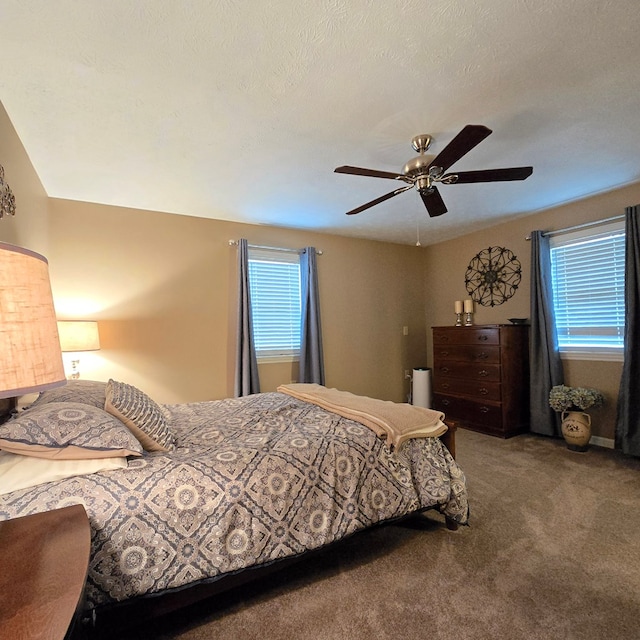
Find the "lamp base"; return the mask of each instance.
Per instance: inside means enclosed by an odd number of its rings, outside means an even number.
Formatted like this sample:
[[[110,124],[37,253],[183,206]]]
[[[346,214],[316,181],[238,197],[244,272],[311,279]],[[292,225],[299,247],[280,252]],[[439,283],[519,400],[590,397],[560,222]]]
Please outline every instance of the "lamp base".
[[[2,424],[8,420],[11,416],[13,411],[16,407],[17,403],[17,397],[11,397],[9,398],[4,398],[0,399],[0,424]]]
[[[73,359],[75,360],[71,360],[72,369],[71,373],[68,377],[68,379],[79,379],[80,377],[80,372],[78,368],[79,360],[80,359]]]

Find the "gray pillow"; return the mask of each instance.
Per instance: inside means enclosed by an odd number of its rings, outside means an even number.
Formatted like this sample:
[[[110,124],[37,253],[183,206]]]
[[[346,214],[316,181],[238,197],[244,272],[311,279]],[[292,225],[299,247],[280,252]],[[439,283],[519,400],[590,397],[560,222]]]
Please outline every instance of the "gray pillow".
[[[101,381],[83,380],[67,380],[67,383],[63,386],[42,392],[35,402],[31,406],[31,408],[54,402],[73,402],[91,405],[103,409],[105,405],[106,389],[106,382]]]
[[[120,421],[102,409],[85,404],[70,402],[53,402],[26,410],[13,419],[0,426],[0,449],[22,455],[55,459],[76,459],[118,457],[142,454],[142,447],[138,441]]]
[[[105,410],[120,419],[133,433],[147,451],[170,451],[174,449],[175,438],[168,424],[162,409],[158,404],[142,391],[131,385],[109,379],[106,389],[106,395]]]

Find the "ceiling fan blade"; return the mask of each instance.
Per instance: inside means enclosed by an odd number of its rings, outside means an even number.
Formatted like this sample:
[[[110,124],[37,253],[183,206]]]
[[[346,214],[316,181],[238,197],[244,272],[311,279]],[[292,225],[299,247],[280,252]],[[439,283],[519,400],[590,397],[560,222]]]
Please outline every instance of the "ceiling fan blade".
[[[409,185],[397,189],[371,201],[356,208],[350,211],[346,212],[346,215],[351,215],[359,213],[363,211],[395,196],[409,189],[413,188],[413,185]]]
[[[466,125],[454,138],[431,162],[429,167],[437,166],[445,171],[452,165],[466,154],[493,132],[484,125]]]
[[[447,174],[441,177],[441,182],[449,184],[455,184],[485,182],[523,180],[529,177],[533,171],[533,167],[513,167],[515,168],[492,169],[487,170],[469,171]]]
[[[434,217],[439,216],[447,212],[447,209],[443,200],[439,192],[436,187],[431,187],[431,190],[427,192],[420,192],[421,197],[430,217]]]
[[[371,177],[375,177],[393,179],[398,179],[405,180],[405,176],[401,174],[383,171],[369,169],[350,166],[340,166],[335,169],[334,172]]]

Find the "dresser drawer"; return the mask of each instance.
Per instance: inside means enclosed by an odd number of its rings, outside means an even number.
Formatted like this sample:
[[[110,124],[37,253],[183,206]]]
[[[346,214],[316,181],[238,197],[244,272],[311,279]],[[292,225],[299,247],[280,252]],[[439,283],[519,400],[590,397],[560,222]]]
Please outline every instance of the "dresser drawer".
[[[434,349],[434,357],[437,363],[440,360],[454,360],[469,363],[485,362],[490,363],[499,363],[501,358],[500,346],[486,345],[479,346],[475,345],[440,345]]]
[[[439,376],[434,380],[433,389],[435,393],[463,395],[478,401],[486,400],[500,402],[501,398],[501,386],[499,382],[492,382],[484,380],[475,380],[453,379]]]
[[[481,401],[476,401],[438,393],[434,393],[434,409],[441,411],[445,414],[445,419],[448,418],[472,425],[487,427],[492,431],[500,431],[502,428],[502,410],[500,404],[485,403]]]
[[[434,369],[436,381],[442,376],[459,379],[483,380],[499,382],[501,379],[501,365],[493,363],[482,363],[470,364],[465,362],[455,361],[436,361]]]
[[[472,328],[462,327],[456,327],[452,329],[451,327],[433,327],[433,338],[434,344],[441,345],[476,345],[480,344],[495,345],[500,345],[500,329],[497,327]]]

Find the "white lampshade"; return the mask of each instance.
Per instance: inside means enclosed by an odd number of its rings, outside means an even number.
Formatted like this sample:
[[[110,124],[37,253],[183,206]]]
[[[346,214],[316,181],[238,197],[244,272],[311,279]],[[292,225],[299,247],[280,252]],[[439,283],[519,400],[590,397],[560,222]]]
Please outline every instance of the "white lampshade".
[[[98,326],[97,321],[58,321],[58,329],[61,348],[63,352],[70,352],[93,351],[100,349]]]
[[[66,383],[59,341],[52,293],[49,278],[47,260],[41,255],[24,248],[0,242],[0,398],[8,398],[59,386]]]

